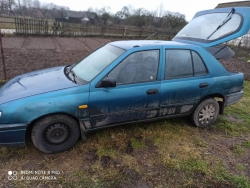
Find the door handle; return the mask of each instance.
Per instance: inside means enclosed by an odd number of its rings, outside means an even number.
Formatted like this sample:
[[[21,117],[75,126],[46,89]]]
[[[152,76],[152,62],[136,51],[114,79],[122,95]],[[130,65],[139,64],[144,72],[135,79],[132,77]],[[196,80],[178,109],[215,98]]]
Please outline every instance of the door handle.
[[[205,82],[206,83],[200,83],[199,86],[200,88],[204,88],[209,86],[209,83]]]
[[[150,89],[146,91],[147,95],[151,95],[158,94],[158,89]]]

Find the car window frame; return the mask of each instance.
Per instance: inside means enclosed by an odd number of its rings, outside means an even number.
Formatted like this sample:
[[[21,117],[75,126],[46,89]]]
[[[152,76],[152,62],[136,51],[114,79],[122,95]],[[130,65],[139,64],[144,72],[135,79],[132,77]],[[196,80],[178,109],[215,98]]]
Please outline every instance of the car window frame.
[[[152,51],[157,50],[159,52],[158,55],[159,56],[158,59],[158,63],[156,76],[155,80],[149,81],[151,80],[147,81],[137,82],[128,83],[124,83],[116,84],[116,88],[118,86],[130,85],[133,84],[137,84],[148,83],[152,82],[159,81],[158,79],[160,72],[159,67],[160,69],[161,59],[161,52],[162,54],[161,50],[163,49],[159,48],[153,48],[151,49],[143,49],[135,51],[134,51],[130,53],[125,57],[117,63],[117,65],[110,70],[101,80],[100,83],[104,78],[108,77],[108,76],[110,73],[111,72],[121,63],[127,58],[131,55],[135,53],[146,51]]]
[[[196,76],[194,71],[193,74],[194,72],[194,77],[205,76],[209,75],[210,73],[208,68],[205,62],[199,53],[194,50],[189,50],[191,51],[191,55],[193,67],[193,71],[194,69],[194,64],[192,52],[194,52],[198,55],[202,62],[207,72],[207,74],[202,75],[198,75]]]
[[[164,58],[163,62],[164,66],[163,75],[163,80],[173,80],[177,79],[190,78],[201,77],[210,75],[210,72],[204,60],[200,54],[195,50],[194,49],[180,48],[166,48],[166,47],[162,50],[164,50]],[[166,60],[167,54],[167,50],[188,50],[191,57],[192,68],[193,74],[192,76],[175,77],[174,77],[170,78],[172,77],[166,78],[167,58]],[[194,62],[192,52],[195,52],[200,58],[204,65],[207,72],[207,74],[201,75],[195,75],[194,68]]]

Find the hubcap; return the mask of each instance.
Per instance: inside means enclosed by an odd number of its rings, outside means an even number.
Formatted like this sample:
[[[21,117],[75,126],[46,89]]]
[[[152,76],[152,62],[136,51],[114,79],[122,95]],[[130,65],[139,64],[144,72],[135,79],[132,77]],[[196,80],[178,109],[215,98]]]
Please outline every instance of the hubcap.
[[[215,113],[215,108],[212,104],[208,104],[206,105],[200,110],[199,115],[199,122],[202,124],[207,124],[214,119]]]
[[[66,125],[59,123],[55,123],[57,124],[53,124],[48,127],[45,131],[45,137],[47,141],[53,144],[59,144],[63,142],[68,139],[69,133],[69,129]]]

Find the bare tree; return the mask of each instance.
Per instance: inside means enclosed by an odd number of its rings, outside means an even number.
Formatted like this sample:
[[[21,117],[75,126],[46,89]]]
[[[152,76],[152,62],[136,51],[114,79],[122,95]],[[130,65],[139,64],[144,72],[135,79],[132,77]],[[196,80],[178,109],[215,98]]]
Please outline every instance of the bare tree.
[[[142,8],[141,8],[134,10],[133,16],[132,14],[129,18],[129,20],[130,24],[138,27],[141,28],[144,26],[149,25],[153,22],[153,14],[147,10]]]
[[[127,19],[130,15],[131,14],[128,6],[124,6],[123,8],[114,15],[114,19],[116,20],[116,24],[119,24],[122,19]]]
[[[46,3],[42,3],[44,4],[41,4],[40,9],[39,9],[42,15],[42,18],[46,18],[46,14],[48,13],[50,4]]]
[[[36,8],[40,8],[41,4],[42,3],[38,0],[34,0],[33,3],[33,7]]]
[[[130,12],[129,8],[126,6],[124,6],[121,10],[116,13],[117,16],[121,19],[125,19],[129,17],[131,13]]]
[[[181,14],[177,12],[174,12],[166,11],[164,16],[164,20],[162,25],[166,28],[170,28],[172,30],[178,30],[183,27],[187,24],[187,21],[185,19],[185,15]]]
[[[6,5],[4,5],[6,9],[10,12],[11,12],[12,15],[15,16],[14,9],[17,4],[15,0],[4,0],[6,1],[3,0],[5,4]]]
[[[46,18],[46,14],[47,14],[50,8],[51,4],[47,3],[42,3],[38,0],[34,0],[33,3],[33,7],[35,10],[35,16],[41,18]]]
[[[32,16],[33,11],[32,6],[33,8],[33,0],[22,0],[21,6],[22,8],[23,14],[26,16]]]
[[[106,25],[107,25],[109,19],[111,18],[110,7],[104,7],[100,9],[98,13],[99,13],[100,16],[103,21],[103,24]]]
[[[1,0],[0,3],[0,14],[4,13],[6,9],[6,5],[4,0]]]

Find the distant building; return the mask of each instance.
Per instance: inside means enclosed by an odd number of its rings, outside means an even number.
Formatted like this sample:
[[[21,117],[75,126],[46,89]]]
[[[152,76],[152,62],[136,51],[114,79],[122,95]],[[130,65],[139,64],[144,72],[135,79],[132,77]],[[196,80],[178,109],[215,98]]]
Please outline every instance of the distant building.
[[[99,17],[98,16],[95,12],[81,11],[67,11],[63,14],[65,15],[64,18],[56,18],[56,21],[66,22],[77,23],[94,24],[92,25],[100,23]]]

